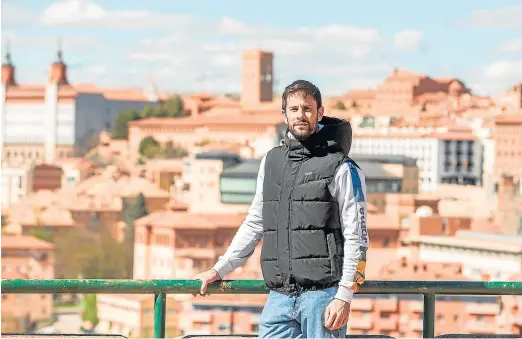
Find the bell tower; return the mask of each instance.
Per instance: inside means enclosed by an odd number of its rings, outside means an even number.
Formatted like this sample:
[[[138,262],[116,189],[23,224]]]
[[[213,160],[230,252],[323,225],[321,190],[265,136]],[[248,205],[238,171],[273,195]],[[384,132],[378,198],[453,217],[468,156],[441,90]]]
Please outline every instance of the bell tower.
[[[15,68],[13,62],[12,64],[10,49],[9,41],[7,41],[6,44],[6,53],[3,59],[2,64],[2,72],[1,76],[2,84],[3,86],[16,85],[15,76]]]
[[[253,106],[267,102],[272,102],[273,98],[273,53],[260,50],[245,50],[242,55],[242,81],[241,104],[244,106]]]
[[[56,61],[51,65],[49,83],[59,85],[64,85],[68,84],[67,75],[67,67],[63,60],[63,55],[61,47],[61,43],[59,42]]]

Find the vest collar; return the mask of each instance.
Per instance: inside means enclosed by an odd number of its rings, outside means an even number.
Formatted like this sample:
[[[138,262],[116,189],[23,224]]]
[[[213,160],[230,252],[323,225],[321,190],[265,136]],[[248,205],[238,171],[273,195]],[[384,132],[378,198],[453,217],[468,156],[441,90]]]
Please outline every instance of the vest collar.
[[[288,146],[289,152],[289,156],[291,160],[301,160],[310,157],[319,153],[321,153],[321,149],[324,152],[328,146],[328,142],[326,138],[325,133],[321,133],[324,127],[322,124],[318,124],[317,130],[305,140],[297,140],[293,135],[288,128],[283,141],[284,145]]]

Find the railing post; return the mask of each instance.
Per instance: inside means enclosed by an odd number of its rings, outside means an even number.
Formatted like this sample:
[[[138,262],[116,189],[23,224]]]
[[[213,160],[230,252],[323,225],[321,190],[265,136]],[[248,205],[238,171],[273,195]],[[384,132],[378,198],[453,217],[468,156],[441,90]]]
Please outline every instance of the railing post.
[[[166,315],[165,317],[166,309],[166,293],[155,293],[154,314],[154,338],[165,338],[165,325]]]
[[[434,294],[423,294],[424,299],[423,304],[423,338],[434,338],[435,308],[435,301],[436,299]]]

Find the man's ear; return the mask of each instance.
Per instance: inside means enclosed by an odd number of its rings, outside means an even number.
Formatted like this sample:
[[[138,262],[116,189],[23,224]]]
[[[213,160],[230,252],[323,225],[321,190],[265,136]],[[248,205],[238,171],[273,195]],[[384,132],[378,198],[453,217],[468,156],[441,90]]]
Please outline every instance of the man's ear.
[[[281,112],[283,116],[285,124],[289,125],[288,124],[288,120],[286,114],[286,112],[282,110]]]
[[[316,121],[320,122],[322,120],[324,113],[324,106],[323,106],[319,108],[318,111],[318,120]]]

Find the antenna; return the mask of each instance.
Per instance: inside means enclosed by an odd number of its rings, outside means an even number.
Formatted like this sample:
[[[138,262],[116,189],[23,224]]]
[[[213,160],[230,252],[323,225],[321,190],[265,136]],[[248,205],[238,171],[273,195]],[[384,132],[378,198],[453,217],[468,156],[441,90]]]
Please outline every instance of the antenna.
[[[10,41],[9,37],[6,37],[6,41],[5,46],[6,52],[4,62],[7,65],[11,65],[12,63],[10,49]]]
[[[57,63],[63,63],[62,42],[62,41],[61,37],[58,37],[57,40]]]

